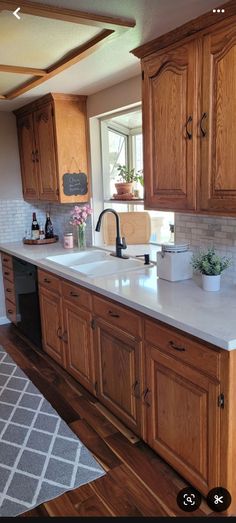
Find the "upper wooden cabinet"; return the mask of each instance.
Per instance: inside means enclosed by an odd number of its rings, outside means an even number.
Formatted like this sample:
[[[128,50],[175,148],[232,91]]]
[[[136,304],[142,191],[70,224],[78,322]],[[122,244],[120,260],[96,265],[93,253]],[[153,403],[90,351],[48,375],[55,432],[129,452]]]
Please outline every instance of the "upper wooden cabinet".
[[[202,110],[202,115],[206,115],[203,124],[203,132],[201,142],[201,181],[200,208],[204,210],[217,211],[236,211],[236,121],[235,115],[236,105],[236,19],[233,24],[221,30],[215,32],[204,37],[203,42]]]
[[[87,134],[86,97],[73,95],[50,94],[16,111],[21,168],[24,200],[58,201],[62,203],[85,202],[90,199],[90,182],[88,170],[88,153]]]
[[[202,20],[198,24],[190,23],[177,30],[151,42],[132,52],[142,59],[143,89],[144,174],[145,182],[145,207],[149,209],[159,209],[230,215],[236,214],[236,150],[235,146],[236,132],[235,110],[236,106],[236,16],[232,16],[220,23],[215,23],[216,17],[208,15],[207,21]]]
[[[197,167],[196,160],[197,138],[193,130],[196,126],[197,120],[198,72],[198,42],[191,42],[187,44],[153,57],[144,63],[144,85],[143,106],[144,116],[143,121],[144,143],[145,189],[145,203],[148,208],[170,208],[192,210],[196,209],[196,179]]]

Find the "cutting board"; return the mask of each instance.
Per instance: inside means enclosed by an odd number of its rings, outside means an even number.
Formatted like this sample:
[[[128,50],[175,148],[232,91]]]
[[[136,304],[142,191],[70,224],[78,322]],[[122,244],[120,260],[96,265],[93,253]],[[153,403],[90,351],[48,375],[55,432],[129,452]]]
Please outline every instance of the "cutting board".
[[[120,218],[121,232],[121,236],[124,236],[128,244],[139,244],[148,243],[150,239],[151,231],[151,225],[149,213],[145,211],[140,212],[124,212],[118,213]],[[115,216],[110,213],[106,213],[103,218],[103,235],[105,244],[110,245],[115,244],[116,234],[116,221]]]

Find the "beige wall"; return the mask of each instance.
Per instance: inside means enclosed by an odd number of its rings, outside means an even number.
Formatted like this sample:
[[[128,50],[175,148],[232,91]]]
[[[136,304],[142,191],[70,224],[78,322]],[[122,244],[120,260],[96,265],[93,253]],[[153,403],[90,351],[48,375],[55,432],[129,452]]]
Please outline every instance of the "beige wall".
[[[88,118],[102,115],[125,107],[134,104],[140,103],[141,99],[141,74],[125,81],[103,90],[95,94],[88,97],[88,103],[87,107],[88,111]]]
[[[16,199],[22,197],[22,189],[20,171],[20,167],[18,147],[16,123],[14,114],[6,112],[0,112],[0,199]]]

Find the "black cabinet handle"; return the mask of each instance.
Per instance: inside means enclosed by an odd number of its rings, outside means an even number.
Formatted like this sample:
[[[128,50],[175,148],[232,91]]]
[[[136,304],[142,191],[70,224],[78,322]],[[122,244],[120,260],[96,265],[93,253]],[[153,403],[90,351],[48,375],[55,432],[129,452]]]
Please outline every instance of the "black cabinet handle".
[[[202,137],[206,137],[207,132],[204,128],[203,130],[202,124],[204,119],[205,120],[207,118],[207,114],[205,111],[202,115],[200,122],[200,127],[201,135]]]
[[[142,396],[143,396],[143,400],[144,404],[148,407],[152,406],[151,405],[147,399],[148,394],[152,392],[151,391],[148,387],[143,391]]]
[[[78,298],[81,296],[73,291],[70,291],[70,296],[74,297],[78,297]]]
[[[9,309],[7,310],[8,314],[13,314],[13,310]]]
[[[50,284],[51,282],[52,281],[47,278],[44,278],[44,282]]]
[[[171,348],[180,352],[183,352],[187,350],[184,347],[176,345],[175,342],[171,341],[169,341],[169,345]]]
[[[193,139],[192,138],[192,133],[188,130],[188,126],[192,121],[192,116],[190,115],[187,120],[186,125],[185,123],[186,134],[186,138],[189,140]]]
[[[57,337],[62,340],[63,340],[63,335],[61,333],[62,330],[61,327],[58,327],[57,332]]]
[[[139,392],[138,394],[137,388],[139,385],[139,384],[138,380],[135,380],[134,384],[132,386],[132,395],[137,399],[141,398],[140,397]]]
[[[8,271],[4,271],[4,275],[6,276],[10,274]]]
[[[11,293],[12,293],[12,289],[6,288],[6,292]]]
[[[31,158],[33,163],[35,163],[35,153],[36,152],[32,151]]]
[[[111,310],[108,311],[108,312],[111,317],[115,318],[119,318],[121,316],[119,314],[115,313]]]

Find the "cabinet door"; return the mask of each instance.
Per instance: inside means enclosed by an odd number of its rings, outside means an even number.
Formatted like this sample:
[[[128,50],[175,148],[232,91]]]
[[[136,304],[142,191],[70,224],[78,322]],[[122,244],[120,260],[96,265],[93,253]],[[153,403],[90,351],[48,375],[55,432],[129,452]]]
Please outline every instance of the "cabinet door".
[[[191,210],[196,209],[197,139],[196,129],[197,125],[198,70],[198,54],[199,40],[185,45],[150,58],[143,62],[143,121],[144,145],[145,207],[150,209]]]
[[[59,197],[58,193],[57,172],[55,146],[54,131],[52,111],[52,104],[45,105],[34,113],[34,123],[36,143],[36,161],[39,167],[39,200],[57,201]]]
[[[42,330],[43,346],[44,350],[58,363],[63,366],[65,366],[65,359],[63,339],[63,327],[62,304],[62,299],[59,295],[48,290],[40,286],[40,291],[39,295],[40,299],[41,324]]]
[[[139,435],[141,430],[140,381],[140,372],[141,342],[134,337],[99,319],[96,323],[95,338],[96,344],[95,348],[98,397],[100,401],[129,427]]]
[[[236,121],[235,115],[236,107],[236,27],[235,22],[231,25],[227,24],[227,29],[214,32],[204,37],[203,56],[203,78],[202,111],[201,154],[201,198],[200,205],[202,210],[227,212],[236,211]]]
[[[33,200],[38,198],[38,172],[35,151],[36,148],[34,136],[33,119],[32,113],[18,118],[17,122],[18,132],[19,150],[21,166],[22,181],[23,189],[23,193],[24,199],[29,200]]]
[[[71,374],[87,389],[94,393],[95,389],[93,346],[92,332],[91,325],[92,317],[91,313],[80,307],[74,305],[67,301],[64,301],[63,308],[65,331],[66,349],[66,369]]]
[[[204,493],[219,484],[220,410],[218,403],[218,397],[220,393],[220,387],[218,382],[165,354],[151,346],[146,346],[147,386],[145,398],[147,408],[148,426],[148,444],[198,489]]]

